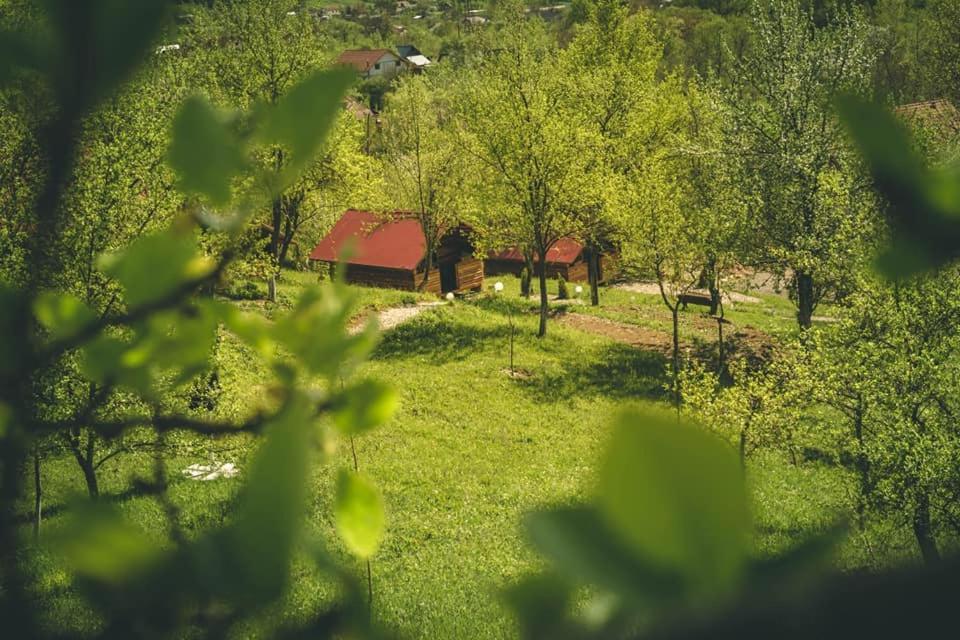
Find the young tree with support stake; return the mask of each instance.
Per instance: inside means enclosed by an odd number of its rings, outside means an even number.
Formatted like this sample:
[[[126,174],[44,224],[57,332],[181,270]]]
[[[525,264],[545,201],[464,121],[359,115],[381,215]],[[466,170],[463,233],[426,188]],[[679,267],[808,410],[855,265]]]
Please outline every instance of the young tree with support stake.
[[[574,213],[588,203],[592,188],[590,170],[599,164],[591,161],[599,146],[589,130],[582,127],[558,80],[558,75],[549,63],[556,55],[555,48],[544,42],[543,29],[532,22],[519,19],[502,31],[497,47],[485,53],[474,72],[463,81],[456,104],[461,138],[465,151],[477,161],[479,169],[474,177],[480,188],[472,190],[480,201],[475,208],[480,212],[477,230],[489,237],[489,244],[506,246],[523,237],[521,245],[530,248],[536,261],[540,300],[539,337],[545,336],[547,330],[548,294],[545,266],[547,253],[562,236],[579,235],[581,222]]]

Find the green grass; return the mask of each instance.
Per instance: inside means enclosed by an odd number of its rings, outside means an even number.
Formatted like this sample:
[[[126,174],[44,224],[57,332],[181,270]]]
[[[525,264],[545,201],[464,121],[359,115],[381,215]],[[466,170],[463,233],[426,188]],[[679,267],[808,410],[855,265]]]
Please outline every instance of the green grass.
[[[390,511],[387,538],[372,564],[376,617],[411,638],[515,638],[515,625],[497,595],[502,586],[541,565],[519,530],[523,514],[542,505],[575,500],[589,493],[596,461],[605,441],[610,416],[625,403],[661,401],[666,363],[662,354],[643,351],[551,322],[546,339],[536,340],[536,306],[519,299],[516,279],[506,278],[507,291],[496,298],[487,294],[425,310],[420,316],[386,334],[371,360],[358,373],[393,383],[401,392],[401,409],[388,425],[355,440],[358,465],[382,487]],[[828,526],[851,509],[852,483],[845,471],[818,464],[792,466],[778,454],[765,454],[749,461],[757,530],[756,554],[775,553]],[[207,443],[185,437],[166,458],[173,480],[171,497],[182,510],[183,529],[192,536],[227,519],[240,481],[187,482],[178,472],[189,463],[232,460],[244,468],[256,444],[240,437]],[[133,492],[131,479],[149,475],[153,458],[141,452],[114,457],[101,470],[103,494],[131,520],[163,544],[168,530],[157,500]],[[224,392],[218,412],[230,416],[264,401],[263,371],[240,343],[226,334],[219,355]],[[55,556],[42,551],[31,558],[51,625],[90,629],[90,615],[69,588],[69,576]],[[348,443],[343,442],[314,471],[307,526],[361,572],[336,541],[331,510],[333,479],[338,467],[353,465]],[[75,463],[63,454],[44,463],[47,515],[45,537],[60,529],[83,485]],[[297,561],[294,586],[282,606],[263,616],[302,617],[333,597],[333,588],[304,561]],[[656,297],[605,289],[599,311],[583,307],[576,310],[661,327]],[[410,293],[362,288],[357,290],[364,309],[383,308],[408,301]],[[740,320],[789,331],[785,307],[771,301],[772,314],[746,310]],[[843,547],[837,564],[846,567],[868,566],[873,562],[856,537]],[[314,274],[285,273],[279,292],[292,300],[298,288],[316,279]],[[526,375],[515,379],[506,374],[511,316],[516,324],[516,364]],[[242,303],[271,315],[270,306]]]

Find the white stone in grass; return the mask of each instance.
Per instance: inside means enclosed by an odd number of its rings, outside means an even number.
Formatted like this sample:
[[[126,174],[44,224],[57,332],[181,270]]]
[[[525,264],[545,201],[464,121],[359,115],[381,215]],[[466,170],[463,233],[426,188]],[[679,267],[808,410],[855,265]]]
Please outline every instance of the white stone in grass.
[[[504,288],[504,286],[502,282],[499,281],[494,284],[494,290],[497,292],[501,292]]]
[[[189,480],[202,481],[208,481],[220,478],[231,478],[239,474],[239,470],[234,463],[224,463],[220,465],[212,465],[192,464],[182,470],[182,474]]]

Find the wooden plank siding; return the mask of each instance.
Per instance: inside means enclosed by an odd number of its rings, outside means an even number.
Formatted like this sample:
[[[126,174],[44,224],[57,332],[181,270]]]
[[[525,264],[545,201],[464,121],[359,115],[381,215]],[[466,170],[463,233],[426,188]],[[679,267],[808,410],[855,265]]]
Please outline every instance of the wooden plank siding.
[[[457,292],[470,291],[478,291],[482,290],[484,279],[484,261],[473,257],[465,257],[456,264],[457,288]]]
[[[422,290],[437,295],[441,295],[441,278],[439,268],[435,265],[430,271],[426,284]],[[423,279],[424,270],[420,270],[415,273],[414,278],[418,286]]]
[[[384,268],[362,265],[348,264],[345,278],[347,282],[357,284],[385,288],[393,288],[405,290],[415,290],[417,282],[414,278],[414,273],[408,270]],[[335,262],[330,268],[334,271],[339,267]]]

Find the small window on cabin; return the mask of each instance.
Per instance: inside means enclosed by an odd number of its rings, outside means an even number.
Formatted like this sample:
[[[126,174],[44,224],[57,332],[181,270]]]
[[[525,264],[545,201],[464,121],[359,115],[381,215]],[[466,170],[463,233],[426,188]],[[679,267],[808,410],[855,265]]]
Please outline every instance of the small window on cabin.
[[[376,63],[375,65],[375,69],[378,70],[379,70],[381,66],[380,63]]]

